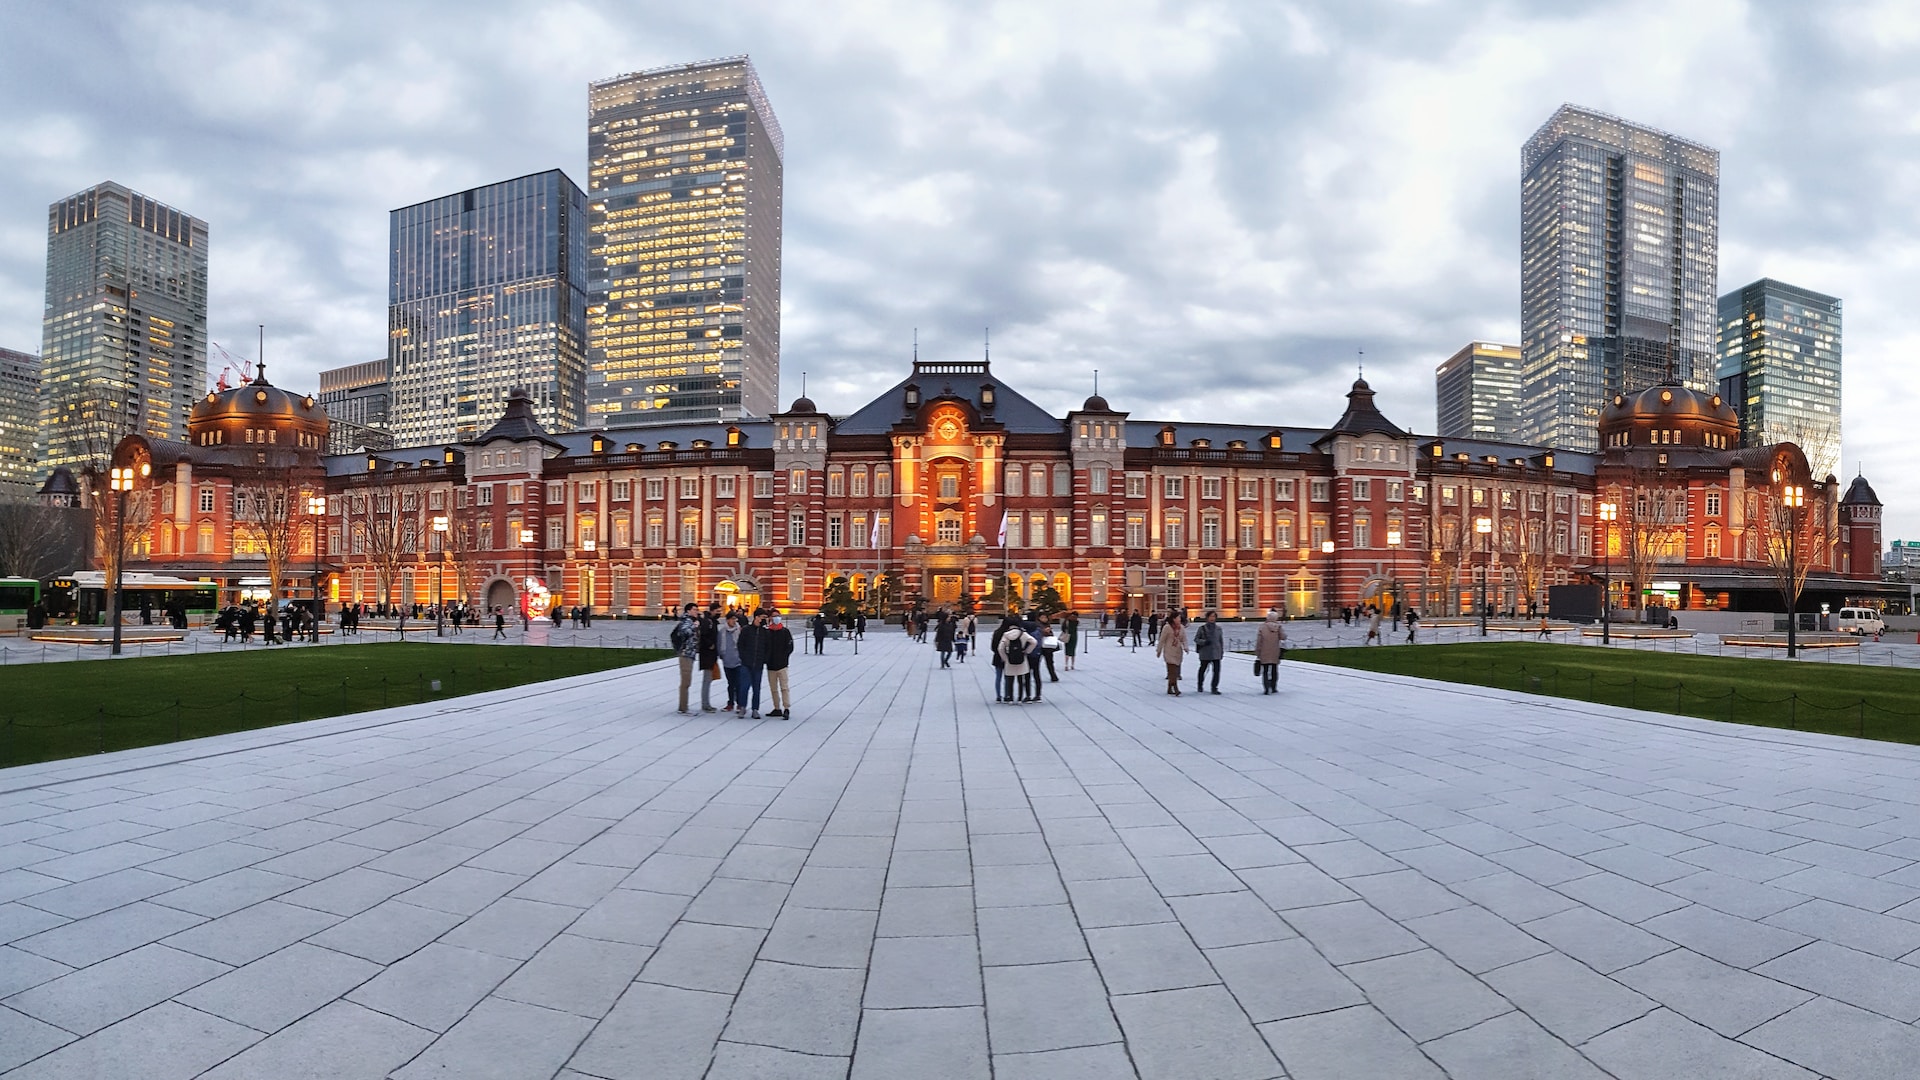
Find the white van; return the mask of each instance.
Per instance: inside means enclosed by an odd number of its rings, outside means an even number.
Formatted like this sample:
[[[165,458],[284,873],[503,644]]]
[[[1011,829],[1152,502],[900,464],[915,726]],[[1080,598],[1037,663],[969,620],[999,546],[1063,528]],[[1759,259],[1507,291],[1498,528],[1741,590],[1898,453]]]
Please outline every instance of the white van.
[[[1885,625],[1880,612],[1870,608],[1850,608],[1840,608],[1835,625],[1837,631],[1859,635],[1878,635],[1885,631]]]

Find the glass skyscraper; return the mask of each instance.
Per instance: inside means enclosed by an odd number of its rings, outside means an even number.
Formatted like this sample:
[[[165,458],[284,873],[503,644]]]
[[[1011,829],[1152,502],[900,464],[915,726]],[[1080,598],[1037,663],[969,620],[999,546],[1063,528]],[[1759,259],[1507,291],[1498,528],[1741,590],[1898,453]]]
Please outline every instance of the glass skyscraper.
[[[33,493],[39,481],[36,468],[40,414],[40,362],[38,357],[0,347],[0,497]]]
[[[1719,298],[1719,376],[1722,396],[1740,413],[1743,443],[1752,447],[1788,441],[1801,445],[1816,478],[1839,473],[1841,444],[1842,302],[1836,298],[1770,279],[1762,279]]]
[[[1592,110],[1564,104],[1526,143],[1522,152],[1522,319],[1524,436],[1528,442],[1581,451],[1597,450],[1596,422],[1611,396],[1657,384],[1669,375],[1698,390],[1714,389],[1717,255],[1718,152],[1708,147]]]
[[[769,414],[777,408],[780,313],[783,135],[751,62],[742,56],[649,70],[596,82],[589,87],[589,189],[592,201],[589,407],[596,423],[610,426]]]
[[[1444,438],[1516,442],[1520,440],[1520,420],[1522,353],[1520,346],[1481,342],[1468,344],[1436,368],[1437,435]]]
[[[561,170],[551,170],[461,192],[392,211],[390,218],[390,285],[387,423],[399,446],[444,443],[473,438],[499,417],[513,388],[526,387],[540,421],[553,431],[584,427],[586,371],[586,198]]]
[[[104,182],[50,206],[40,399],[42,467],[102,463],[121,434],[140,433],[151,439],[185,440],[187,413],[206,385],[208,224],[113,182]]]

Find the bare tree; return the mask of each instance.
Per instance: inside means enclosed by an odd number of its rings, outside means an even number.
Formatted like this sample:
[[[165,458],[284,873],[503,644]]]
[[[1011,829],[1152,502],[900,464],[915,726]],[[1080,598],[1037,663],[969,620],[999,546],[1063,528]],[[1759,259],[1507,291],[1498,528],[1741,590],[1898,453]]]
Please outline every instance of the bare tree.
[[[0,499],[0,577],[20,577],[41,579],[78,569],[87,554],[87,535],[90,531],[89,509],[49,506],[33,496]]]
[[[476,509],[470,501],[464,506],[458,504],[456,493],[449,492],[448,498],[456,498],[456,505],[448,510],[448,526],[442,541],[446,558],[453,567],[457,583],[457,598],[463,603],[469,603],[478,584],[479,556]]]
[[[361,535],[368,560],[374,567],[381,603],[391,603],[400,567],[410,557],[417,538],[417,519],[401,511],[402,492],[392,483],[379,483],[355,490],[352,496],[355,502],[352,527]]]
[[[312,466],[302,468],[291,450],[257,453],[255,464],[235,469],[233,490],[235,531],[234,546],[236,554],[250,549],[258,551],[267,561],[268,611],[278,611],[282,585],[303,542],[310,539],[313,526],[307,513],[307,502],[323,485],[323,476]]]
[[[1829,503],[1831,491],[1824,486],[1808,485],[1800,489],[1804,503],[1796,508],[1776,491],[1763,491],[1758,495],[1762,503],[1760,523],[1765,556],[1771,575],[1789,614],[1789,643],[1794,641],[1797,605],[1811,569],[1829,558],[1838,541],[1838,520]]]
[[[1628,471],[1626,498],[1621,500],[1618,511],[1622,538],[1622,551],[1630,577],[1632,607],[1642,607],[1641,597],[1654,579],[1659,564],[1685,561],[1687,487],[1659,469],[1636,465]]]

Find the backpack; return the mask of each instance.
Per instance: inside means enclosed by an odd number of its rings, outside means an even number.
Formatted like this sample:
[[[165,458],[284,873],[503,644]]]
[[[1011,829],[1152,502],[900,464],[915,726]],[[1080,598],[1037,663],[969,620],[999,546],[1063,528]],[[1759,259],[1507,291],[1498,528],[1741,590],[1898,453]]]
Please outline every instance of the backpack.
[[[1008,668],[1026,663],[1026,654],[1025,639],[1016,634],[1006,641],[1005,663]]]
[[[691,632],[683,621],[672,630],[670,636],[671,645],[676,652],[684,651],[691,638]]]

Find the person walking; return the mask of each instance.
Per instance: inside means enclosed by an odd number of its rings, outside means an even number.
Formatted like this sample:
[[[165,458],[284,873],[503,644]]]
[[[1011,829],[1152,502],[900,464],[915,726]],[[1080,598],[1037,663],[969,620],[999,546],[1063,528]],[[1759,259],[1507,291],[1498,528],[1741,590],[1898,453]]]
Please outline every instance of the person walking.
[[[823,655],[825,642],[828,628],[825,612],[821,611],[812,618],[812,632],[815,655]]]
[[[1079,619],[1076,613],[1069,611],[1062,623],[1062,648],[1065,670],[1071,671],[1075,669],[1075,659],[1079,636]]]
[[[1542,617],[1539,624],[1538,634],[1538,638],[1544,640],[1550,639],[1550,631],[1549,622],[1546,617]]]
[[[1177,615],[1170,614],[1156,636],[1155,652],[1167,666],[1167,694],[1174,696],[1181,696],[1179,685],[1184,657],[1188,649],[1187,637]]]
[[[1369,613],[1369,627],[1365,644],[1371,644],[1384,645],[1384,638],[1380,629],[1384,614],[1380,608],[1370,604],[1367,609]]]
[[[1055,682],[1059,681],[1054,658],[1063,645],[1057,629],[1048,618],[1044,617],[1039,620],[1037,635],[1040,645],[1040,656],[1045,665],[1048,681]],[[1034,681],[1036,685],[1036,697],[1039,678],[1039,670],[1037,664],[1034,671]]]
[[[950,668],[950,661],[954,649],[957,626],[954,618],[943,612],[938,617],[938,622],[935,632],[935,643],[941,668]]]
[[[1219,686],[1222,662],[1225,650],[1225,639],[1215,611],[1208,611],[1194,636],[1193,645],[1198,662],[1196,692],[1206,691],[1207,674],[1210,668],[1212,673],[1211,694],[1220,695]]]
[[[1016,692],[1021,691],[1017,700],[1022,704],[1031,699],[1024,691],[1030,688],[1030,660],[1039,643],[1010,615],[996,637],[995,652],[1000,661],[1001,674],[1004,682],[1004,700],[1010,703],[1016,700]]]
[[[791,630],[785,626],[783,615],[775,611],[769,618],[764,647],[770,706],[767,717],[790,718],[791,700],[789,677],[789,667],[795,644]]]
[[[1156,611],[1149,617],[1146,628],[1146,638],[1150,645],[1157,646],[1160,630],[1163,624],[1160,613]]]
[[[1277,693],[1277,675],[1278,665],[1283,655],[1287,638],[1279,610],[1275,608],[1268,611],[1266,619],[1258,630],[1255,646],[1255,663],[1257,671],[1261,678],[1263,695]]]
[[[766,659],[767,617],[763,610],[749,620],[743,620],[739,641],[741,664],[741,688],[737,696],[742,707],[750,706],[752,718],[760,718],[760,682]]]
[[[1417,626],[1420,617],[1417,611],[1409,609],[1406,616],[1407,635],[1405,641],[1410,644],[1415,643]]]
[[[494,632],[493,639],[497,640],[506,639],[504,610],[499,606],[495,606],[493,610]]]

